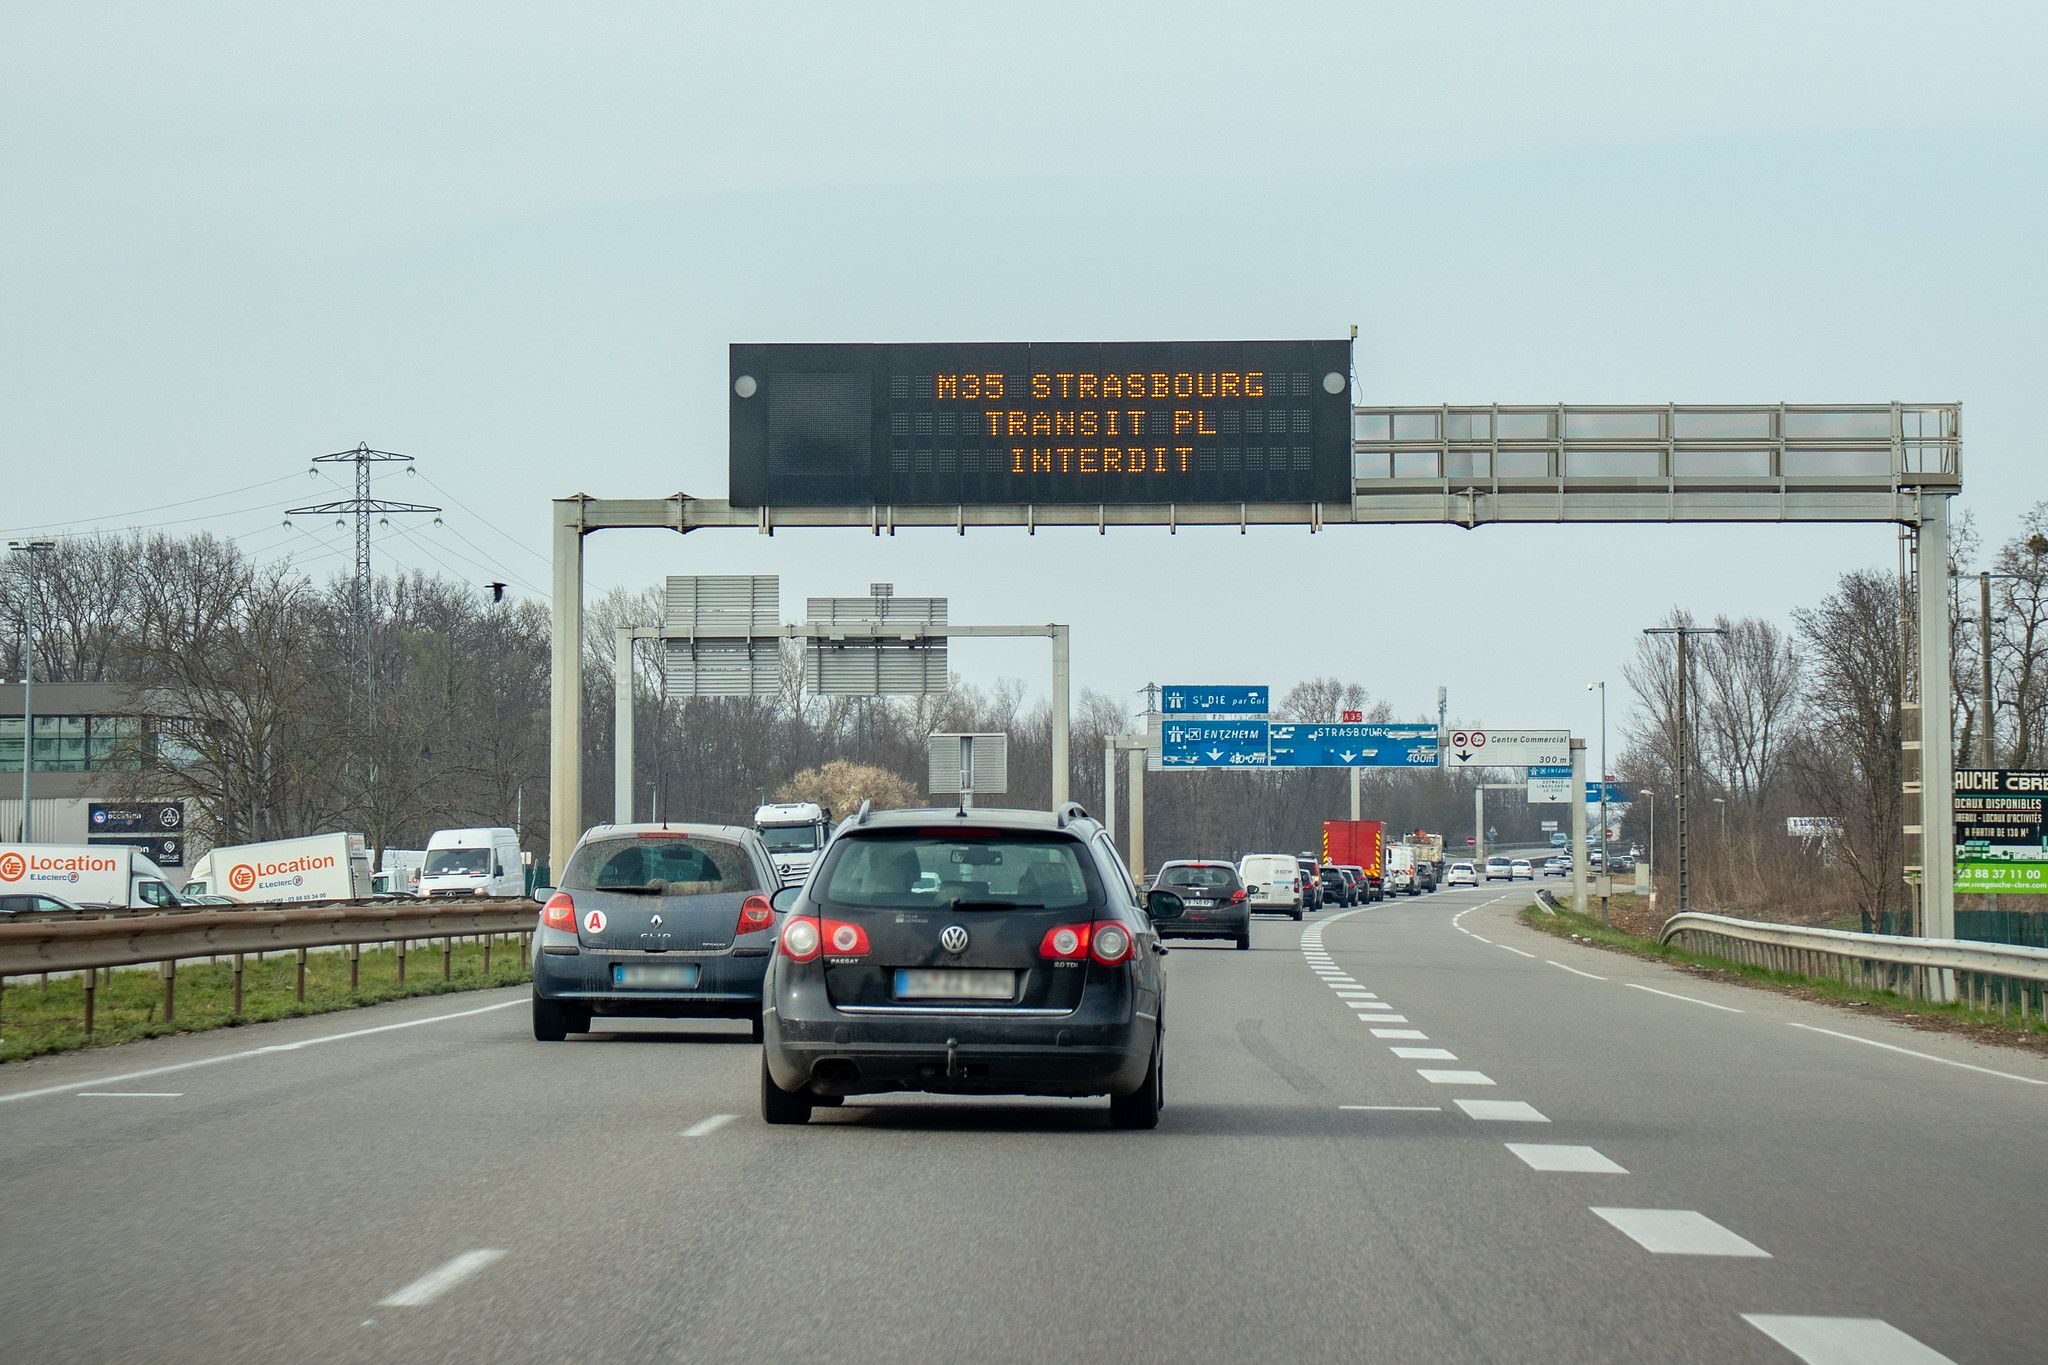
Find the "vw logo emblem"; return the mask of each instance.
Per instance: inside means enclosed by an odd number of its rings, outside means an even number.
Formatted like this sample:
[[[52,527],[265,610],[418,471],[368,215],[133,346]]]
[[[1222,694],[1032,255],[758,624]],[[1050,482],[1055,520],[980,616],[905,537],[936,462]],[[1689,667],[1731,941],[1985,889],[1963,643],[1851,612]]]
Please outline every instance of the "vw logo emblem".
[[[951,953],[958,954],[965,951],[969,943],[969,934],[963,926],[953,925],[944,929],[940,936],[941,946]]]

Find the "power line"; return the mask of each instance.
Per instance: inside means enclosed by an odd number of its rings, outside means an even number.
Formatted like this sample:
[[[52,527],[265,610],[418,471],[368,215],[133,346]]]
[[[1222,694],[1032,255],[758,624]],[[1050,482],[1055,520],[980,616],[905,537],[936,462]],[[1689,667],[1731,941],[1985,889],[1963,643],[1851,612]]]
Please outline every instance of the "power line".
[[[552,568],[551,560],[504,530],[493,521],[476,512],[452,493],[422,472],[421,478],[450,501],[519,549],[528,554],[546,566]]]
[[[148,514],[215,500],[293,480],[298,475],[284,475],[235,488],[127,512],[55,521],[0,530],[0,534],[13,535],[53,528],[105,522],[110,519]],[[143,529],[139,527],[123,527],[113,529]],[[179,524],[174,522],[163,522],[156,525]],[[234,513],[210,514],[226,516]],[[201,516],[189,520],[207,519]]]

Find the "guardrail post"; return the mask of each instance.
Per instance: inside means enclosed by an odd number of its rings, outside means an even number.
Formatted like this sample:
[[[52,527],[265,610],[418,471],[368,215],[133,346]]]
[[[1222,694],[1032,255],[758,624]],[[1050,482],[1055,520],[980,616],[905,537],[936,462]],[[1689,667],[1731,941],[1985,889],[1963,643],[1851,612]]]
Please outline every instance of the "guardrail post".
[[[452,953],[453,935],[445,935],[443,949],[443,978],[444,982],[452,979]]]
[[[487,934],[482,937],[482,969],[485,979],[489,979],[491,971],[491,957],[492,943],[496,935],[492,934]]]
[[[84,1035],[89,1041],[94,1031],[97,978],[97,969],[88,969],[83,974],[84,1003],[83,1007]]]
[[[299,948],[296,953],[296,971],[295,992],[297,1001],[303,1003],[305,999],[308,950],[304,948]]]
[[[238,1016],[243,1012],[244,954],[238,952],[232,955],[233,993],[232,1015]]]
[[[351,943],[348,947],[349,973],[349,992],[352,996],[358,993],[359,985],[359,968],[361,948],[360,943]]]
[[[397,983],[401,986],[405,985],[406,975],[406,963],[407,947],[405,938],[400,937],[396,943]]]
[[[174,959],[166,959],[159,965],[163,983],[163,1019],[166,1024],[174,1023],[176,967]]]

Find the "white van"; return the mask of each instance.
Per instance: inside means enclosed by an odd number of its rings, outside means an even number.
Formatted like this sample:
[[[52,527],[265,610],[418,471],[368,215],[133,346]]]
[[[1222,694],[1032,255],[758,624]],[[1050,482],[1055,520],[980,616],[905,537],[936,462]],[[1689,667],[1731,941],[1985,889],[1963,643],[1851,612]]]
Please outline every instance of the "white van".
[[[43,893],[84,906],[163,910],[180,904],[160,869],[139,849],[126,845],[98,845],[0,844],[0,893]]]
[[[1301,869],[1296,856],[1285,854],[1250,854],[1242,859],[1238,867],[1252,911],[1287,913],[1296,921],[1302,920],[1304,899]]]
[[[418,894],[425,897],[481,896],[518,899],[525,894],[523,862],[516,832],[507,827],[439,830],[430,836],[418,885]]]

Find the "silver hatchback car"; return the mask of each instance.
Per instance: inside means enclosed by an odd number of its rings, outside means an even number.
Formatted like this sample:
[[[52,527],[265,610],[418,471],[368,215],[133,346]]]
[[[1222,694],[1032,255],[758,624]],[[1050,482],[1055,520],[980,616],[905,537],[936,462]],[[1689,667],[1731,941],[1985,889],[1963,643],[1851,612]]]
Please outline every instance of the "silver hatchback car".
[[[763,980],[775,940],[776,916],[768,899],[780,883],[767,851],[756,831],[732,825],[670,824],[599,826],[585,833],[574,848],[558,886],[548,893],[533,944],[532,1016],[535,1038],[559,1042],[569,1033],[587,1032],[594,1015],[657,1017],[723,1017],[748,1019],[759,1039]]]

